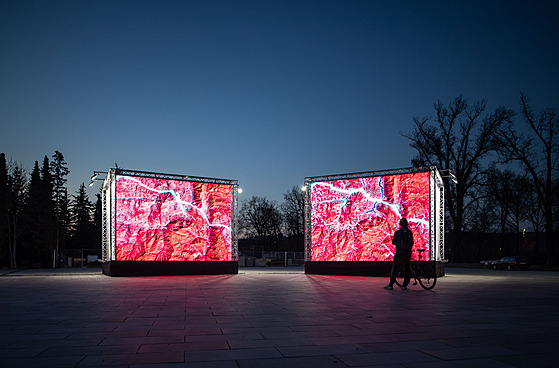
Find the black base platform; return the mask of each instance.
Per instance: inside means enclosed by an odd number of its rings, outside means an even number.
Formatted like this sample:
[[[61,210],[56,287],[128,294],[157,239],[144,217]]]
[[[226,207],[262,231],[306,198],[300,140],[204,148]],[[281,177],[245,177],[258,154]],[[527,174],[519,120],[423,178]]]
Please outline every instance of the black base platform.
[[[102,268],[103,274],[110,276],[159,276],[182,275],[206,275],[229,274],[238,274],[238,261],[109,261],[102,264]]]
[[[305,262],[305,273],[308,274],[333,275],[358,276],[368,276],[389,277],[392,269],[392,261],[313,261],[311,262]],[[444,264],[437,262],[436,266],[437,270],[437,277],[444,276]]]

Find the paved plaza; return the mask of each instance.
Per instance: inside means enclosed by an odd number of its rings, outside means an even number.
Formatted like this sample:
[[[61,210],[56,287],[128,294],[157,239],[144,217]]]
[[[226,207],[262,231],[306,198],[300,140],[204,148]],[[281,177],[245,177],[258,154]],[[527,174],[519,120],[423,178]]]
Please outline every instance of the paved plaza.
[[[413,285],[407,290],[383,290],[388,278],[305,275],[300,268],[272,269],[241,270],[237,275],[113,278],[101,275],[99,270],[71,271],[23,271],[3,274],[0,278],[0,367],[186,367],[192,368],[359,367],[559,367],[559,273],[548,272],[448,269],[432,292]]]

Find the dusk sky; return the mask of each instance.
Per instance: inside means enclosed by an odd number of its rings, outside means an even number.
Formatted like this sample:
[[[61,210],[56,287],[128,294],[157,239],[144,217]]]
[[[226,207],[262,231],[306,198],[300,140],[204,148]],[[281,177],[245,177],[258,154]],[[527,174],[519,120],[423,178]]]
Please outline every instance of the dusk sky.
[[[106,171],[117,163],[121,168],[238,180],[243,191],[240,200],[260,195],[281,202],[286,191],[304,183],[304,177],[408,167],[415,152],[399,133],[412,131],[414,116],[434,115],[433,103],[440,100],[446,104],[461,94],[471,102],[486,98],[490,112],[501,105],[517,110],[521,91],[530,97],[536,109],[559,106],[559,1],[121,1],[0,1],[0,151],[32,171],[34,161],[61,150],[69,164],[68,191],[73,195],[82,181],[87,185],[94,170]],[[100,188],[100,181],[88,191],[92,197]]]

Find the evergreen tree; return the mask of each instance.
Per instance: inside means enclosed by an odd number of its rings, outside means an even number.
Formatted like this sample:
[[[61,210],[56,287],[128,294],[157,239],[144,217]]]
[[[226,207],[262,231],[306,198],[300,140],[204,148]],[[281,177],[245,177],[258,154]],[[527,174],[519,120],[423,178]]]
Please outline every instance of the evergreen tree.
[[[22,232],[19,243],[19,265],[25,267],[34,266],[42,260],[43,256],[41,246],[42,239],[41,206],[41,189],[42,189],[39,165],[37,161],[35,162],[28,188],[28,193],[26,202],[22,214],[20,222],[20,228]]]
[[[48,158],[45,156],[41,170],[36,160],[30,179],[26,204],[22,214],[20,227],[22,231],[19,248],[20,266],[31,267],[44,267],[52,264],[53,248],[54,244],[53,237],[55,226],[52,201],[52,182]]]
[[[96,199],[94,213],[93,221],[94,229],[94,233],[93,237],[94,241],[93,245],[93,249],[101,248],[103,239],[102,238],[103,221],[102,216],[102,198],[100,193],[96,193]]]
[[[92,214],[93,206],[86,192],[84,183],[82,183],[76,194],[72,196],[71,209],[71,216],[70,239],[69,246],[75,249],[88,249],[92,246],[93,240],[93,225]]]
[[[7,185],[8,189],[7,194],[7,205],[8,227],[9,248],[10,268],[17,268],[18,250],[18,241],[21,233],[20,220],[27,198],[27,180],[25,170],[17,164],[12,164],[7,178]]]
[[[60,250],[65,248],[69,219],[68,198],[66,184],[67,180],[66,177],[70,172],[65,161],[63,154],[56,150],[52,157],[52,161],[50,164],[50,170],[52,175],[54,207],[56,240],[55,245],[57,260],[60,258]]]
[[[9,266],[9,247],[8,224],[8,172],[6,159],[4,153],[0,153],[0,268]]]
[[[43,161],[41,172],[41,214],[44,226],[42,235],[45,241],[44,246],[47,253],[46,261],[48,265],[53,265],[53,252],[56,246],[55,240],[56,228],[56,224],[54,211],[53,192],[53,181],[50,169],[50,163],[48,158],[45,154]]]

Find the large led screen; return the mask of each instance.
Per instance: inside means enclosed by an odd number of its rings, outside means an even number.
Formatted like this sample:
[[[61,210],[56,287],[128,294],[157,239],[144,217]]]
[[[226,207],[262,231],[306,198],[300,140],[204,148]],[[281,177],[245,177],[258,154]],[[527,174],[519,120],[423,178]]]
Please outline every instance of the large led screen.
[[[429,260],[430,238],[429,230],[430,212],[430,177],[429,172],[421,172],[395,175],[365,177],[331,181],[313,182],[310,186],[310,217],[310,261],[392,261],[396,249],[392,242],[393,233],[399,228],[399,220],[403,217],[408,219],[410,229],[414,236],[414,249],[421,248],[428,250],[423,255],[423,260]],[[417,252],[412,256],[417,260]]]
[[[171,180],[148,177],[116,175],[115,201],[116,219],[116,261],[232,261],[232,185],[178,180]]]

